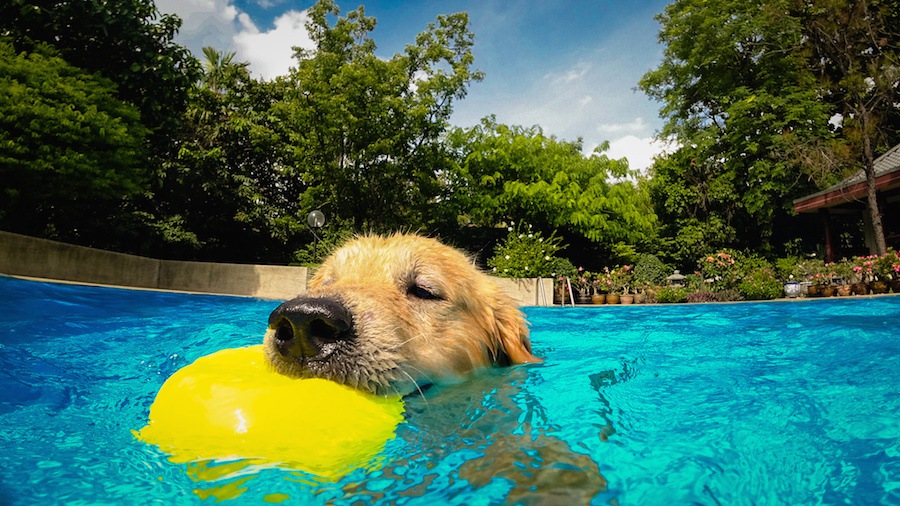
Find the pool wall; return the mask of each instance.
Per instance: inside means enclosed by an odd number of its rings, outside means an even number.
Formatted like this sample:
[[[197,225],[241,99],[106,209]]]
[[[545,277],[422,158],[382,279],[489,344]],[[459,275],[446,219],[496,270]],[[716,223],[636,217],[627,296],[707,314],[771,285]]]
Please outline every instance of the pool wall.
[[[282,299],[291,298],[306,292],[308,269],[303,267],[197,262],[162,260],[102,250],[0,231],[0,274],[129,287],[249,296],[263,298]]]
[[[102,250],[0,231],[0,273],[8,275],[128,287],[247,296],[274,299],[288,299],[306,293],[309,270],[305,267],[162,260]],[[519,280],[496,278],[502,288],[522,306],[549,305],[552,301],[552,280],[525,279]]]

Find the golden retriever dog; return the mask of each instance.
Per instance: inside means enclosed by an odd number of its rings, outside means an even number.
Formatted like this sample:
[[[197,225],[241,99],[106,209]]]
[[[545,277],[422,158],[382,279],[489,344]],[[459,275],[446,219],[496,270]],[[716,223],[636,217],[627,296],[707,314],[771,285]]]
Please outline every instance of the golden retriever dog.
[[[532,354],[528,328],[522,313],[491,277],[478,270],[468,256],[431,238],[408,234],[387,236],[363,236],[351,241],[332,253],[315,273],[306,295],[286,302],[271,313],[264,343],[267,357],[278,372],[295,377],[323,377],[375,394],[412,394],[405,401],[407,421],[398,428],[398,434],[409,446],[411,457],[385,463],[382,476],[402,482],[412,473],[423,473],[422,488],[429,486],[431,470],[419,461],[436,462],[462,450],[477,449],[481,456],[460,466],[460,477],[479,489],[500,477],[517,484],[507,495],[508,502],[546,504],[587,504],[607,487],[596,463],[581,451],[574,451],[565,442],[531,427],[530,420],[541,415],[522,411],[518,403],[522,400],[516,385],[528,378],[526,370],[488,371],[492,374],[468,374],[480,368],[497,367],[542,361]],[[423,386],[438,385],[428,393],[441,401],[429,404]],[[347,485],[346,494],[356,493],[354,483]],[[408,493],[424,493],[418,487]]]
[[[264,342],[267,358],[279,373],[294,377],[321,377],[376,394],[408,394],[426,385],[460,378],[478,368],[540,362],[531,352],[528,327],[522,314],[492,278],[478,270],[466,255],[433,239],[411,234],[397,234],[389,236],[363,236],[351,241],[338,249],[325,260],[312,279],[306,296],[287,301],[271,313]]]

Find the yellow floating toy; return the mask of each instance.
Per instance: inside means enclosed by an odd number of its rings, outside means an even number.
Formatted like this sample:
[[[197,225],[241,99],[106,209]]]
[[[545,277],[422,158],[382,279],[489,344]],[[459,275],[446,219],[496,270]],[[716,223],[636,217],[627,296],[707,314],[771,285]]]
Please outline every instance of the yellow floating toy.
[[[138,439],[157,446],[170,455],[173,462],[182,463],[216,459],[248,459],[281,465],[325,477],[335,477],[371,462],[393,436],[403,414],[403,403],[399,397],[386,398],[375,396],[323,379],[292,379],[270,370],[260,346],[223,350],[201,358],[176,372],[164,383],[151,407],[147,426],[135,433]]]

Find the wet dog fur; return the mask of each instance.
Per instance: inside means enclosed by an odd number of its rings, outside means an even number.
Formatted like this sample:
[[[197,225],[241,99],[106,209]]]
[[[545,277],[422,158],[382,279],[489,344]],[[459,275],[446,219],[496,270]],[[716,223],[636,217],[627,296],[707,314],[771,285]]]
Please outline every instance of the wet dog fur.
[[[452,381],[478,368],[540,362],[532,353],[526,321],[512,299],[502,291],[492,278],[478,270],[467,255],[434,239],[412,234],[397,234],[389,236],[362,236],[342,246],[326,259],[310,282],[308,294],[284,303],[272,313],[264,343],[268,359],[278,372],[295,377],[321,377],[376,394],[407,394],[428,384]]]

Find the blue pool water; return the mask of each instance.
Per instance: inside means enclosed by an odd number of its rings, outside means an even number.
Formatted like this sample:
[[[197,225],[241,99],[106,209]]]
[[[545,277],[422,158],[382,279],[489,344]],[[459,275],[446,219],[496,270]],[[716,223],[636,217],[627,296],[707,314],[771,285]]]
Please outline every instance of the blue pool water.
[[[237,462],[204,464],[217,479],[201,479],[196,467],[170,463],[156,448],[135,441],[131,431],[142,427],[158,387],[177,369],[217,349],[260,343],[268,314],[278,302],[239,298],[134,291],[43,283],[0,277],[0,504],[187,504],[236,498],[235,503],[346,504],[495,504],[523,502],[618,504],[900,504],[900,296],[765,303],[525,309],[532,324],[535,353],[545,358],[545,364],[486,372],[462,384],[430,389],[424,398],[407,399],[407,418],[385,450],[378,470],[356,471],[336,482],[325,482],[297,471]]]

